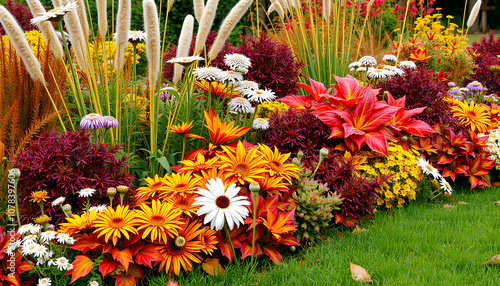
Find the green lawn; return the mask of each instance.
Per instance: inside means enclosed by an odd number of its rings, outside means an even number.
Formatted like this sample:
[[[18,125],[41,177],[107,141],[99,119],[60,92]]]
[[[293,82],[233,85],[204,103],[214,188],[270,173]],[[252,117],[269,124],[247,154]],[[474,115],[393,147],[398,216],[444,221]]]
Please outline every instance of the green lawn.
[[[180,284],[191,285],[359,285],[351,277],[348,259],[366,269],[377,285],[500,285],[500,266],[485,266],[481,263],[490,260],[493,255],[500,254],[500,207],[493,203],[500,200],[500,188],[492,188],[480,192],[472,193],[453,194],[455,199],[467,202],[470,204],[453,204],[457,208],[447,209],[442,205],[451,202],[445,198],[441,201],[433,204],[423,203],[414,203],[390,213],[378,212],[373,220],[365,222],[365,227],[370,231],[357,234],[353,234],[349,231],[330,230],[326,241],[311,248],[306,248],[298,253],[285,255],[281,265],[275,266],[268,263],[262,263],[254,275],[248,277],[248,270],[240,270],[233,266],[227,266],[225,276],[211,277],[205,274],[196,266],[193,272],[175,278]],[[165,285],[168,275],[151,275],[146,285]]]
[[[470,34],[466,36],[468,38],[467,43],[469,46],[472,42],[476,42],[480,41],[481,38],[485,36],[489,36],[486,34]],[[494,34],[495,39],[497,39],[500,35],[499,33],[495,33],[497,34]]]

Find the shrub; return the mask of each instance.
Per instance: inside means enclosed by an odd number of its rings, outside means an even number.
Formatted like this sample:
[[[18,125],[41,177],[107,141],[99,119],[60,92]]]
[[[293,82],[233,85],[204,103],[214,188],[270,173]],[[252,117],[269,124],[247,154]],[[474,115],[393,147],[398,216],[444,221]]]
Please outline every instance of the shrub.
[[[5,5],[6,9],[12,14],[23,30],[25,32],[33,30],[37,30],[37,28],[34,24],[33,26],[30,21],[33,17],[28,7],[23,6],[23,4],[18,2],[14,2],[11,0],[6,0]],[[4,28],[0,25],[0,36],[6,35]]]
[[[495,39],[493,34],[489,33],[487,38],[486,36],[481,38],[480,42],[476,42],[472,43],[472,47],[478,56],[474,59],[474,63],[478,66],[474,70],[474,75],[471,76],[471,81],[478,81],[488,88],[490,93],[500,94],[500,58],[496,55],[500,55],[500,38]]]
[[[122,185],[131,187],[133,178],[125,170],[126,164],[126,158],[116,159],[117,154],[120,150],[119,146],[110,147],[105,144],[94,144],[89,141],[91,134],[83,130],[72,132],[58,133],[54,131],[40,135],[38,140],[32,141],[27,148],[21,151],[13,160],[15,168],[19,168],[21,172],[19,183],[18,195],[20,199],[21,213],[24,219],[28,222],[40,214],[38,206],[29,202],[31,193],[37,191],[46,190],[51,198],[65,197],[67,202],[75,209],[80,210],[84,208],[86,201],[79,198],[77,192],[84,188],[93,188],[97,191],[90,201],[92,206],[98,203],[105,203],[109,200],[106,195],[107,188]],[[58,207],[47,206],[45,213],[53,218],[52,222],[61,223],[65,216]]]

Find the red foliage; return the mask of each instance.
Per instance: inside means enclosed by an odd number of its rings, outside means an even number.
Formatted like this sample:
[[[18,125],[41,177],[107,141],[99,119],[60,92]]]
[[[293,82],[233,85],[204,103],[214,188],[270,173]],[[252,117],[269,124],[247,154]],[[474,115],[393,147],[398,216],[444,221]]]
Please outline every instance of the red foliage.
[[[30,11],[27,7],[23,6],[23,4],[18,2],[14,2],[11,0],[6,0],[5,5],[6,9],[12,14],[21,27],[24,32],[30,31],[33,30],[37,30],[37,27],[30,22],[30,21],[33,17]],[[1,25],[0,27],[0,36],[5,35],[6,33],[3,27]]]
[[[472,48],[477,55],[474,60],[474,64],[478,66],[473,70],[474,74],[471,77],[471,81],[477,80],[487,87],[489,93],[500,94],[500,73],[497,69],[496,73],[489,66],[500,66],[500,58],[496,55],[500,55],[500,38],[495,39],[493,33],[489,33],[487,38],[486,36],[481,38],[480,42],[476,42],[472,43]]]

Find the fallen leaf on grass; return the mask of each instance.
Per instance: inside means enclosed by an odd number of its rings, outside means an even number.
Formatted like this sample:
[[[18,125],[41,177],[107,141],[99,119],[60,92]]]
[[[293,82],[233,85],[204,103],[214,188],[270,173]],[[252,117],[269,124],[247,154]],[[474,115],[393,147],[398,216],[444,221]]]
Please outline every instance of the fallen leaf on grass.
[[[356,225],[355,229],[351,232],[354,234],[360,233],[363,232],[367,232],[370,230],[362,228],[358,225]]]
[[[456,206],[449,204],[444,204],[443,207],[447,209],[452,209],[456,208]]]
[[[298,265],[301,267],[309,266],[314,264],[315,263],[319,262],[321,260],[318,260],[314,261],[300,261],[302,262]]]
[[[358,265],[352,263],[349,258],[351,274],[353,279],[357,281],[364,282],[373,282],[373,280],[371,280],[370,276],[364,268]]]
[[[459,201],[458,204],[469,204],[469,203],[461,201]]]
[[[488,264],[492,265],[499,264],[500,264],[500,254],[493,256],[491,260],[483,263],[483,265]]]
[[[202,269],[207,273],[210,275],[214,276],[215,275],[219,275],[224,273],[224,269],[219,263],[219,259],[213,258],[207,258],[202,264]]]
[[[500,206],[500,201],[497,201],[493,203],[496,204],[494,205]]]
[[[495,187],[496,187],[500,186],[500,182],[494,182],[491,184]]]

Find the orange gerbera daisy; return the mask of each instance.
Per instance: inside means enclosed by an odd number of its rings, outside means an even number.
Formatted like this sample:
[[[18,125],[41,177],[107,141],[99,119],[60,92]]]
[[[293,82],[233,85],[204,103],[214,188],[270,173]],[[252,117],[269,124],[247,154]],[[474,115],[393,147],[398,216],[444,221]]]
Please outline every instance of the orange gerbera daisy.
[[[177,194],[184,196],[189,193],[194,193],[198,187],[202,187],[199,183],[201,179],[197,177],[193,176],[191,172],[184,172],[180,174],[174,173],[169,176],[165,176],[165,188],[159,193],[159,197],[163,199],[168,199]]]
[[[47,191],[44,190],[40,191],[32,192],[31,197],[31,201],[35,203],[44,202],[46,202],[46,199],[50,198],[50,196],[48,196]]]
[[[197,263],[201,263],[201,258],[199,254],[204,247],[199,240],[199,236],[202,232],[202,223],[197,219],[192,221],[191,223],[189,218],[184,229],[179,230],[178,236],[168,239],[167,243],[158,246],[157,249],[164,258],[160,263],[159,270],[164,269],[169,275],[173,274],[178,275],[182,266],[185,271],[191,271],[192,267],[192,262]]]
[[[191,171],[192,172],[197,172],[207,170],[212,168],[214,164],[218,161],[218,157],[214,157],[206,161],[205,156],[204,156],[200,153],[199,152],[196,156],[196,160],[184,160],[180,161],[181,167],[179,170],[181,172]]]
[[[410,54],[410,58],[415,61],[420,62],[425,62],[432,57],[432,54],[428,56],[427,49],[423,48],[424,47],[419,47]]]
[[[285,163],[289,157],[291,153],[284,154],[280,153],[276,146],[274,148],[274,153],[267,145],[259,144],[260,151],[264,159],[267,161],[266,168],[271,176],[279,176],[281,177],[290,184],[292,183],[292,178],[299,179],[298,173],[300,170],[295,164]]]
[[[147,182],[147,186],[138,188],[135,196],[138,201],[144,201],[148,199],[157,199],[160,192],[167,189],[166,185],[166,181],[165,178],[161,178],[157,175],[156,174],[154,178],[146,177],[145,180]]]
[[[184,196],[180,194],[175,194],[175,195],[171,197],[171,202],[174,208],[178,209],[178,210],[182,211],[183,214],[188,216],[192,218],[192,215],[195,214],[200,207],[199,205],[193,205],[194,202],[196,197],[198,197],[199,196],[195,193],[188,193],[184,195]]]
[[[462,101],[458,103],[458,106],[453,106],[451,110],[453,116],[457,118],[464,126],[477,133],[483,133],[489,130],[491,126],[491,122],[489,114],[487,108],[480,104],[476,104],[473,100],[470,104],[468,104]]]
[[[202,82],[198,81],[196,83],[197,87],[198,87],[208,94],[209,92],[212,96],[216,96],[222,99],[228,99],[238,97],[241,95],[233,89],[232,90],[231,86],[224,83],[220,83],[216,81],[214,82],[200,81]]]
[[[158,240],[167,243],[167,237],[174,238],[174,235],[178,235],[178,231],[184,223],[180,218],[182,211],[173,207],[172,203],[163,202],[163,203],[158,200],[153,200],[150,208],[147,204],[140,204],[141,210],[137,211],[137,222],[138,226],[137,231],[144,230],[142,237],[143,239],[149,236],[152,241]]]
[[[116,245],[118,238],[122,238],[122,234],[127,239],[129,239],[129,233],[137,234],[138,233],[135,227],[139,222],[139,221],[134,212],[129,210],[129,206],[122,207],[124,206],[119,205],[115,211],[113,208],[109,207],[105,210],[103,212],[99,213],[97,218],[94,222],[93,226],[96,227],[95,233],[98,233],[98,237],[105,235],[105,240],[107,243],[111,237],[113,241],[113,245]]]
[[[275,176],[271,176],[268,174],[264,174],[264,177],[260,179],[260,178],[255,180],[259,185],[260,187],[259,194],[268,193],[278,194],[280,190],[281,191],[285,191],[288,190],[288,184],[284,181],[282,177]]]
[[[69,234],[74,234],[78,233],[83,232],[87,233],[93,231],[93,223],[97,218],[98,214],[95,210],[88,212],[83,212],[81,216],[74,214],[70,218],[66,218],[66,222],[60,224],[60,231]]]
[[[202,227],[202,231],[199,236],[200,240],[200,242],[204,247],[202,250],[205,254],[212,255],[213,251],[217,249],[217,246],[216,246],[219,242],[216,235],[216,231],[207,227]]]
[[[208,182],[208,179],[222,178],[226,177],[224,171],[220,170],[216,167],[213,167],[205,171],[201,171],[201,174],[199,175],[195,173],[194,175],[197,177],[200,177],[200,185],[205,187]],[[225,179],[224,182],[225,187],[226,187],[234,183],[237,183],[238,181],[236,177]]]
[[[175,133],[180,135],[184,135],[190,131],[193,126],[193,124],[191,121],[190,123],[184,122],[184,123],[176,125],[172,125],[170,128],[170,132]]]
[[[226,153],[220,156],[220,164],[219,169],[225,172],[225,180],[233,178],[236,178],[241,185],[253,182],[259,178],[263,178],[263,174],[268,171],[264,168],[266,161],[258,153],[258,147],[251,148],[247,153],[241,141],[239,141],[236,148],[235,153],[233,153],[233,149],[222,145],[222,147]]]

